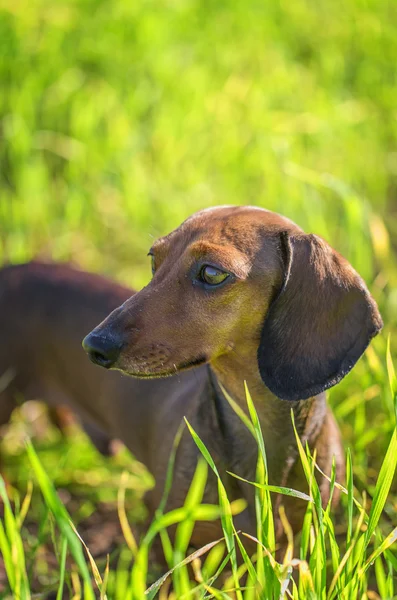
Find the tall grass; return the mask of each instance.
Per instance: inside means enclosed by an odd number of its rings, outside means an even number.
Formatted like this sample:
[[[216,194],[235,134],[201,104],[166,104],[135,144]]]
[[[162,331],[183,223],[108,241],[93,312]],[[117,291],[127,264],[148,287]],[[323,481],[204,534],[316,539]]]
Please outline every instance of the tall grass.
[[[268,484],[265,445],[254,403],[246,389],[248,418],[243,417],[258,445],[257,479],[255,483],[257,528],[255,536],[235,529],[233,517],[246,507],[245,500],[229,501],[219,472],[207,448],[187,421],[187,426],[203,457],[198,463],[183,507],[164,513],[163,509],[172,481],[174,458],[180,436],[179,431],[171,454],[163,500],[151,525],[137,547],[127,522],[122,525],[131,551],[128,577],[107,563],[102,574],[86,545],[80,537],[31,443],[27,444],[27,453],[46,506],[54,518],[55,532],[54,539],[59,563],[57,590],[57,600],[62,598],[67,584],[74,598],[92,598],[136,600],[160,598],[235,598],[239,600],[268,599],[325,600],[381,597],[385,600],[394,598],[397,593],[397,561],[396,556],[397,526],[378,527],[387,501],[397,464],[397,429],[395,425],[369,504],[366,491],[359,494],[355,488],[351,452],[346,455],[346,487],[335,480],[335,469],[330,476],[330,499],[327,506],[323,507],[316,477],[317,463],[308,447],[304,448],[295,429],[296,441],[307,482],[307,491],[282,488]],[[0,547],[8,578],[9,593],[3,593],[3,597],[24,600],[32,597],[25,554],[22,529],[31,499],[31,489],[21,505],[13,510],[1,479],[0,495],[4,503],[4,519],[0,523]],[[282,506],[279,510],[287,541],[283,550],[276,553],[277,543],[275,535],[273,505],[273,494],[288,494],[308,501],[302,531],[295,541]],[[189,553],[189,541],[196,521],[220,519],[224,537]],[[160,536],[169,570],[149,587],[150,549],[156,536]],[[218,479],[219,505],[201,504],[209,467]],[[341,537],[336,531],[337,522],[332,509],[332,497],[336,486],[342,493],[346,536]],[[387,363],[391,390],[395,398],[396,378],[389,351]],[[253,556],[249,556],[243,544],[247,537],[256,542],[257,550]],[[72,574],[67,574],[65,566],[68,554],[72,558],[74,566]],[[172,524],[177,526],[173,543],[166,530]],[[124,521],[123,499],[119,498],[119,510]],[[168,592],[171,581],[173,591]]]

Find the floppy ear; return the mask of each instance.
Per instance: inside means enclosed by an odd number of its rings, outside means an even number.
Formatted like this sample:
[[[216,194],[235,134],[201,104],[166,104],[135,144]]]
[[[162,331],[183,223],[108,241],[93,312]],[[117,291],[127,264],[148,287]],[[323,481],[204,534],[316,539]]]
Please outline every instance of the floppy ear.
[[[281,234],[281,248],[284,259],[285,276],[282,288],[270,307],[264,323],[258,353],[259,370],[265,385],[279,398],[287,400],[305,399],[318,394],[336,384],[348,373],[362,354],[371,340],[379,331],[383,325],[377,306],[360,277],[348,262],[319,237],[305,234],[290,235],[285,232]]]

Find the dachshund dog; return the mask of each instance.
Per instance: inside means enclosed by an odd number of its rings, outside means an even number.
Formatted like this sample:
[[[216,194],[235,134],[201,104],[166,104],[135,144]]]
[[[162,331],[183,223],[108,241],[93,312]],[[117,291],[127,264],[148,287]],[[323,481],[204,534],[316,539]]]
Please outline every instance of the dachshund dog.
[[[250,481],[255,479],[257,447],[251,435],[225,399],[223,388],[242,409],[246,411],[245,380],[256,405],[266,446],[269,483],[304,490],[305,482],[297,451],[290,413],[293,408],[299,436],[316,454],[320,469],[329,474],[335,456],[337,479],[343,478],[343,454],[338,428],[326,403],[325,390],[338,383],[351,369],[382,326],[380,314],[363,281],[348,262],[317,236],[306,234],[290,220],[267,210],[251,207],[222,206],[197,212],[174,231],[154,243],[150,250],[153,278],[149,285],[118,307],[84,339],[83,345],[92,362],[106,368],[119,370],[136,378],[130,407],[122,417],[131,430],[121,438],[154,474],[157,486],[148,503],[152,510],[157,506],[173,438],[182,418],[186,416],[211,453],[223,478],[230,499],[244,497],[248,504],[246,511],[236,518],[236,526],[251,533],[255,531],[253,487],[227,475],[228,470]],[[169,499],[169,508],[175,508],[183,503],[199,453],[187,432],[178,448],[173,487]],[[191,543],[200,546],[221,535],[219,523],[197,524]],[[301,527],[305,504],[287,497],[284,501],[288,519],[295,531]],[[217,487],[213,478],[207,484],[204,502],[217,503]],[[324,477],[320,484],[323,502],[328,501],[329,483]],[[117,402],[109,396],[109,411],[118,412]]]
[[[299,459],[290,413],[292,407],[299,436],[316,454],[318,466],[328,475],[335,456],[337,480],[344,478],[343,453],[338,428],[326,403],[325,390],[336,384],[349,372],[383,324],[378,309],[361,278],[344,258],[317,236],[306,234],[287,218],[260,208],[226,206],[199,211],[166,237],[155,242],[150,251],[154,279],[138,294],[98,276],[79,272],[65,266],[32,264],[5,268],[0,274],[0,328],[4,342],[0,351],[0,373],[14,375],[0,393],[0,423],[5,422],[15,403],[15,393],[42,398],[53,404],[67,403],[105,448],[111,438],[119,438],[154,476],[156,483],[145,499],[151,515],[156,510],[162,495],[169,456],[177,430],[185,415],[209,450],[219,470],[230,500],[246,498],[248,508],[235,518],[236,527],[251,534],[256,532],[253,487],[228,475],[228,471],[251,481],[255,479],[258,446],[225,397],[224,389],[245,412],[245,380],[255,403],[266,446],[269,483],[305,490],[307,486]],[[172,487],[166,509],[182,506],[200,453],[186,428],[177,450]],[[198,522],[190,543],[197,548],[222,536],[220,522]],[[283,497],[288,520],[296,532],[301,528],[306,503],[295,498]],[[203,501],[218,504],[217,480],[210,474]],[[106,369],[98,369],[84,357],[77,340],[104,318],[82,343],[92,362]],[[324,504],[329,498],[328,480],[320,477],[319,481]],[[120,371],[134,377],[122,377]]]

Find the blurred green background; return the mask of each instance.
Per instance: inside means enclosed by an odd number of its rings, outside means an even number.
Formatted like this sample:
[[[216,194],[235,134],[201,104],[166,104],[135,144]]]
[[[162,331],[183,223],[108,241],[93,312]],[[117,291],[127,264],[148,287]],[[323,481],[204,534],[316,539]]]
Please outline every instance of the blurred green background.
[[[95,0],[19,1],[0,0],[0,150],[1,172],[0,187],[1,261],[22,261],[37,255],[73,261],[87,268],[109,273],[139,287],[150,276],[145,254],[153,238],[173,228],[195,210],[218,203],[255,204],[286,214],[308,230],[323,235],[353,263],[369,282],[391,260],[378,286],[381,293],[394,276],[386,233],[379,216],[385,220],[390,236],[397,236],[397,3],[388,0],[272,1],[225,0],[217,2],[182,0],[136,2]]]
[[[381,308],[386,327],[357,367],[331,394],[347,445],[353,445],[365,485],[371,460],[375,474],[395,419],[384,364],[387,335],[397,326],[397,62],[397,3],[389,0],[275,1],[148,0],[144,2],[89,0],[14,0],[0,0],[0,262],[20,262],[36,257],[73,262],[85,268],[105,273],[139,288],[151,275],[146,253],[154,238],[169,231],[195,210],[222,203],[259,205],[286,215],[307,230],[321,235],[350,260],[364,277]]]

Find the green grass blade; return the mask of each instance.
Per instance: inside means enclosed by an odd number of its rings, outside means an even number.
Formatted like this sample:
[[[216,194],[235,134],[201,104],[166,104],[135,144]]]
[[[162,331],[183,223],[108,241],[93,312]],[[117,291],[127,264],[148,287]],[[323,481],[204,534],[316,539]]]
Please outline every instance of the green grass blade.
[[[310,532],[312,524],[313,516],[312,518],[313,505],[312,503],[308,503],[302,527],[300,549],[300,559],[305,561],[308,553],[310,537]]]
[[[293,410],[291,408],[291,417],[299,454],[300,458],[307,481],[309,485],[310,492],[314,502],[316,519],[314,521],[317,531],[317,535],[315,543],[314,550],[309,563],[313,573],[315,588],[316,593],[321,597],[321,591],[324,589],[326,577],[326,556],[325,535],[323,517],[322,500],[320,490],[314,475],[315,462],[312,458],[312,467],[309,462],[310,454],[308,448],[304,449],[296,428]]]
[[[218,472],[217,468],[209,452],[205,445],[194,430],[185,417],[187,425],[195,443],[217,477],[218,485],[219,504],[222,510],[221,517],[222,528],[224,533],[227,549],[230,554],[230,560],[236,588],[236,595],[239,600],[242,600],[242,597],[237,576],[237,560],[234,536],[234,529],[231,509],[227,494]]]
[[[195,551],[177,564],[169,570],[163,575],[146,590],[145,594],[148,600],[152,600],[155,596],[160,588],[164,583],[169,576],[177,570],[184,566],[188,565],[196,559],[202,556],[210,550],[215,546],[224,540],[224,538],[220,538],[212,542]]]
[[[383,541],[374,551],[367,560],[364,565],[359,572],[359,577],[362,577],[363,575],[379,556],[384,553],[387,549],[397,541],[397,526]]]
[[[65,576],[66,563],[67,551],[67,541],[66,536],[62,538],[61,552],[60,563],[59,582],[56,600],[62,600],[63,596]]]
[[[165,509],[166,504],[172,485],[173,475],[177,450],[185,427],[184,421],[182,421],[179,426],[176,434],[174,439],[170,455],[168,462],[163,494],[159,505],[157,511],[159,513],[163,513]]]
[[[345,568],[345,567],[353,553],[358,542],[362,525],[364,521],[364,517],[365,513],[364,509],[361,509],[355,533],[351,540],[350,544],[341,560],[339,565],[334,575],[328,590],[327,595],[327,600],[332,600],[336,595],[340,587],[338,584],[340,578]],[[352,570],[348,574],[349,577],[353,571]],[[364,539],[362,535],[361,539]]]
[[[389,381],[390,388],[392,396],[396,421],[396,427],[397,425],[397,378],[394,367],[391,355],[390,340],[390,334],[388,337],[387,343],[386,358],[387,370]]]
[[[12,554],[11,549],[2,521],[0,521],[0,550],[8,580],[11,588],[11,590],[15,590],[16,584],[16,578],[15,571],[12,558]]]
[[[304,493],[294,489],[281,486],[277,486],[266,484],[262,484],[255,482],[250,481],[231,472],[227,471],[228,474],[237,479],[260,489],[263,489],[272,492],[277,493],[288,496],[298,498],[304,500],[308,502],[313,502],[313,499],[311,497]]]
[[[87,599],[94,600],[95,596],[93,590],[90,576],[81,545],[70,524],[71,520],[69,515],[57,495],[52,483],[40,462],[34,449],[29,441],[26,445],[29,459],[36,476],[38,482],[45,501],[53,514],[59,528],[66,539],[71,553],[78,566],[84,582],[84,592]]]
[[[222,385],[220,384],[221,389],[225,397],[230,405],[251,433],[255,440],[256,436],[255,430],[251,421],[247,416],[243,409],[233,399],[228,393]]]
[[[255,506],[257,525],[257,538],[273,553],[275,549],[275,532],[272,503],[270,491],[264,487],[256,488],[255,495]],[[268,485],[268,478],[267,459],[265,445],[258,415],[246,382],[244,381],[247,406],[253,427],[258,448],[258,456],[256,474],[257,482],[262,486]],[[258,577],[259,581],[266,581],[266,584],[271,588],[273,584],[278,586],[278,582],[270,565],[268,557],[264,557],[258,546],[257,555],[257,563]]]
[[[182,562],[189,545],[190,540],[195,524],[193,517],[194,512],[202,500],[207,480],[208,468],[207,462],[203,458],[199,458],[194,475],[184,502],[184,508],[187,514],[186,518],[178,524],[175,536],[175,546],[173,556],[173,564],[179,564],[182,566],[176,571],[173,579],[175,592],[178,597],[190,590],[188,573],[186,569],[182,568],[183,562]]]
[[[21,598],[21,600],[31,600],[30,587],[26,570],[25,553],[22,539],[18,525],[18,520],[14,516],[6,490],[3,478],[0,475],[0,495],[4,504],[4,515],[5,529],[0,521],[0,546],[3,550],[4,554],[4,560],[7,573],[15,598]]]
[[[184,504],[184,508],[188,514],[198,506],[202,500],[207,480],[208,469],[207,464],[204,460],[199,460],[188,492]],[[194,523],[193,519],[186,518],[178,525],[175,537],[175,550],[176,556],[179,555],[178,562],[181,560],[180,556],[184,554],[188,547],[192,531],[193,531]]]
[[[378,523],[391,487],[397,463],[397,431],[395,428],[389,446],[380,471],[376,485],[373,499],[369,516],[368,527],[366,534],[366,544],[367,546],[373,533]]]
[[[348,547],[352,536],[353,528],[353,473],[351,453],[350,449],[348,447],[346,457],[346,482],[348,495],[347,502],[347,526],[346,541]]]
[[[267,484],[267,460],[265,446],[263,437],[258,416],[247,385],[245,381],[245,390],[247,405],[254,431],[260,454],[262,458],[265,468],[265,478]]]

